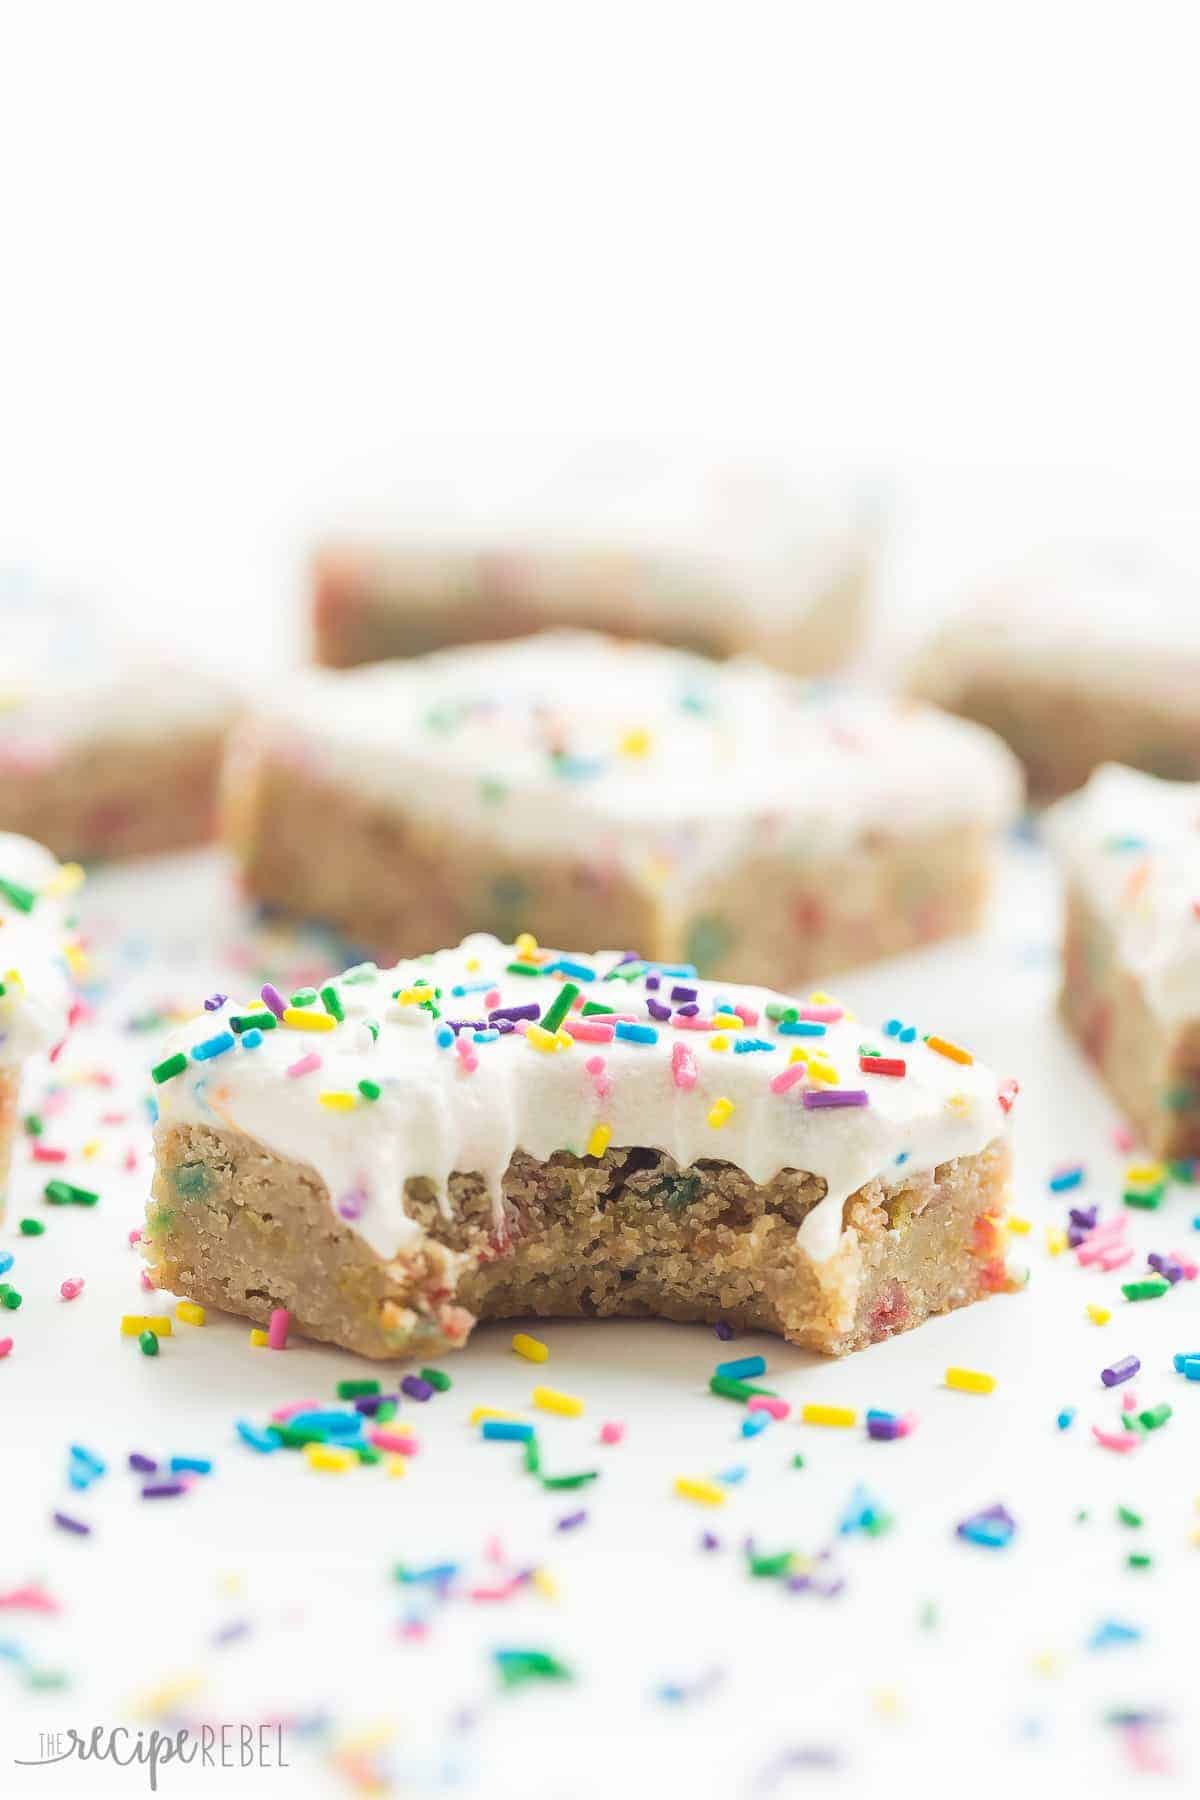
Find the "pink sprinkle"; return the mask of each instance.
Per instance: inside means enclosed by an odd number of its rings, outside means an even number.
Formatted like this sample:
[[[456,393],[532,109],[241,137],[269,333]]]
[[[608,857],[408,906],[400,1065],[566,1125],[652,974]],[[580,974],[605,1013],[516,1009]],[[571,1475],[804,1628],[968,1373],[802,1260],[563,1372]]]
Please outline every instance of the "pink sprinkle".
[[[776,1094],[782,1094],[786,1092],[803,1079],[807,1071],[805,1064],[798,1062],[788,1066],[771,1079],[769,1083],[770,1091]]]
[[[607,1043],[613,1040],[615,1033],[615,1024],[608,1022],[602,1022],[589,1019],[577,1019],[569,1018],[563,1021],[563,1029],[574,1039],[585,1042]]]
[[[607,1445],[613,1445],[622,1442],[625,1432],[625,1426],[623,1422],[617,1421],[608,1421],[602,1425],[600,1433],[600,1443]]]
[[[287,1067],[286,1073],[291,1077],[299,1077],[321,1068],[321,1058],[319,1054],[310,1051]]]
[[[267,1347],[272,1350],[285,1350],[287,1346],[290,1315],[286,1308],[276,1308],[271,1311],[268,1329],[268,1338]]]
[[[13,1339],[9,1337],[0,1338],[0,1360],[8,1356],[13,1348]]]
[[[472,1073],[478,1068],[478,1057],[474,1049],[473,1043],[464,1035],[458,1033],[454,1040],[454,1048],[466,1073]]]
[[[797,1016],[799,1020],[810,1022],[836,1023],[844,1017],[844,1009],[839,1006],[811,1006],[797,1008]]]
[[[790,1411],[790,1404],[781,1398],[762,1395],[752,1395],[747,1401],[747,1411],[766,1411],[774,1420],[781,1420],[787,1417]]]
[[[322,1403],[314,1398],[285,1404],[273,1410],[269,1415],[272,1422],[285,1422],[298,1413],[308,1412],[320,1409]]]
[[[682,1091],[689,1091],[695,1087],[697,1080],[697,1068],[694,1055],[686,1045],[677,1041],[672,1047],[672,1078],[675,1086]]]
[[[83,1278],[67,1278],[60,1284],[60,1295],[65,1300],[74,1300],[83,1290],[85,1284]]]
[[[749,1027],[757,1025],[759,1018],[758,1011],[743,1004],[737,1004],[732,1009],[735,1015],[741,1018],[744,1024]]]
[[[1093,1424],[1091,1428],[1096,1441],[1105,1448],[1120,1454],[1126,1454],[1136,1449],[1141,1441],[1138,1433],[1130,1431],[1108,1432]]]
[[[372,1427],[366,1434],[370,1444],[379,1449],[404,1455],[415,1455],[420,1450],[419,1439],[405,1432],[392,1430],[381,1427]]]

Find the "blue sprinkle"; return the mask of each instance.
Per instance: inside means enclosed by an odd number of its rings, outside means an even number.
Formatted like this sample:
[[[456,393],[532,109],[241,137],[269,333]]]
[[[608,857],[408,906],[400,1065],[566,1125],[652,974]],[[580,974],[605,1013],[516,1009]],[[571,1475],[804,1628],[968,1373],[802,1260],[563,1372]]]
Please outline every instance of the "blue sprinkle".
[[[198,1061],[211,1060],[234,1048],[237,1040],[231,1031],[224,1031],[194,1046],[191,1052],[193,1060]]]
[[[615,1025],[615,1038],[646,1044],[652,1044],[658,1041],[659,1033],[655,1027],[621,1021]]]

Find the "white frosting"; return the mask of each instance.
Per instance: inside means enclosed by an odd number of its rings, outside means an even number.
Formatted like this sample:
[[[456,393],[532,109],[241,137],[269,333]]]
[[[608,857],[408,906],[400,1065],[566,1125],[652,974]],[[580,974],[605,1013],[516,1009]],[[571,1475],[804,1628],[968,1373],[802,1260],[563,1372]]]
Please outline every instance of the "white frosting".
[[[144,646],[127,643],[101,619],[95,605],[71,595],[42,589],[18,573],[0,568],[0,772],[38,768],[59,759],[70,748],[97,738],[149,744],[194,730],[222,728],[232,714],[232,697],[227,685],[200,671],[181,668]]]
[[[920,705],[799,681],[746,660],[722,664],[669,649],[581,633],[556,633],[339,673],[318,670],[267,687],[250,738],[276,758],[292,759],[311,776],[438,824],[451,817],[462,831],[535,855],[563,850],[644,872],[651,866],[656,884],[696,880],[728,856],[769,849],[811,858],[838,851],[871,832],[895,836],[971,822],[994,827],[1009,822],[1020,806],[1021,776],[1009,749],[985,729]]]
[[[507,974],[514,950],[481,934],[452,949],[384,971],[352,971],[333,984],[346,1019],[319,1034],[280,1024],[251,1049],[242,1041],[199,1061],[194,1048],[222,1038],[231,1017],[264,1010],[228,1003],[174,1033],[168,1052],[188,1055],[187,1067],[158,1087],[162,1124],[201,1123],[240,1131],[279,1155],[309,1165],[325,1180],[335,1208],[383,1259],[418,1242],[422,1230],[405,1212],[404,1184],[411,1177],[428,1177],[446,1205],[447,1178],[456,1170],[484,1176],[498,1211],[502,1176],[517,1149],[542,1161],[561,1149],[584,1155],[596,1125],[608,1125],[612,1144],[667,1152],[682,1169],[704,1158],[728,1160],[760,1184],[789,1168],[823,1177],[829,1191],[802,1223],[799,1242],[818,1261],[837,1250],[846,1198],[876,1176],[890,1185],[952,1158],[977,1153],[1004,1132],[1007,1107],[989,1070],[840,1016],[821,1035],[789,1035],[765,1014],[768,1005],[806,1008],[810,1001],[663,972],[656,992],[646,988],[644,963],[632,981],[605,977],[619,962],[616,952],[564,959],[593,969],[567,1018],[583,1027],[606,1024],[579,1011],[585,1001],[601,1002],[657,1031],[655,1041],[578,1042],[556,1049],[539,1049],[518,1030],[478,1043],[469,1024],[460,1033],[477,1065],[468,1071],[455,1043],[438,1043],[449,1022],[485,1020],[496,1007],[537,1005],[543,1016],[570,975],[551,972],[559,953],[539,951],[546,974]],[[688,1029],[677,1023],[676,986],[696,989],[701,1019],[712,1019],[721,1000],[749,1010],[743,1028]],[[835,1073],[831,1083],[806,1074],[782,1093],[771,1089],[797,1046]],[[861,1072],[860,1046],[906,1062],[904,1076]],[[867,1105],[809,1107],[803,1096],[835,1090],[866,1091]],[[420,979],[441,990],[438,1019],[411,998]],[[329,1111],[318,1096],[330,1091],[355,1097],[352,1111]],[[674,1071],[681,1047],[694,1063],[694,1084],[682,1086]],[[293,1076],[286,1071],[313,1053],[321,1066]],[[378,1099],[362,1097],[357,1084],[364,1079],[379,1085]],[[771,1048],[736,1052],[738,1038],[762,1041]],[[710,1122],[721,1101],[733,1103],[724,1124]],[[651,1017],[651,1001],[673,1011],[666,1023]]]
[[[0,881],[33,894],[33,907],[28,911],[0,886],[0,1004],[0,1065],[11,1065],[62,1040],[67,1030],[71,991],[65,952],[65,899],[58,882],[59,864],[48,850],[24,837],[0,832]]]
[[[1061,801],[1046,814],[1043,826],[1059,854],[1067,879],[1114,932],[1121,961],[1136,975],[1150,1004],[1166,1019],[1177,1021],[1200,1017],[1200,783],[1175,783],[1110,763],[1097,770],[1083,790]]]
[[[917,665],[916,687],[931,698],[951,701],[978,678],[1030,681],[1069,680],[1127,694],[1138,681],[1154,681],[1163,699],[1191,704],[1200,674],[1200,579],[1157,555],[1130,545],[1089,545],[1042,552],[990,582],[936,637]]]
[[[368,553],[375,579],[408,607],[436,609],[463,592],[507,591],[548,607],[561,619],[583,618],[599,598],[626,603],[644,625],[723,632],[732,606],[744,631],[790,623],[824,597],[843,573],[866,564],[875,547],[878,508],[863,490],[802,488],[776,471],[695,469],[671,459],[656,465],[613,464],[567,471],[557,478],[483,497],[455,490],[450,506],[432,507],[426,495],[422,515],[392,523],[390,538]]]

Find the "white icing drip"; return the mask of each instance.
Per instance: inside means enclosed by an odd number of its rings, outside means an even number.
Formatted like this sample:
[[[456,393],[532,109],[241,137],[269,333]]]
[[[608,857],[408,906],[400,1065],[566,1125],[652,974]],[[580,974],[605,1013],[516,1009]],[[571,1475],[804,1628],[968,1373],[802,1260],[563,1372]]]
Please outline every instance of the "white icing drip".
[[[803,1221],[799,1242],[816,1261],[832,1256],[841,1238],[844,1202],[876,1176],[889,1185],[955,1157],[977,1153],[1006,1130],[994,1076],[977,1061],[964,1066],[917,1042],[905,1044],[850,1019],[831,1022],[822,1038],[783,1035],[765,1016],[767,1004],[805,1005],[766,990],[664,975],[657,994],[619,980],[580,982],[581,994],[649,1022],[648,998],[670,1003],[671,986],[697,987],[704,1017],[718,998],[760,1014],[740,1035],[770,1042],[771,1050],[735,1053],[731,1030],[724,1050],[713,1048],[713,1034],[657,1023],[657,1042],[583,1042],[553,1053],[536,1049],[516,1032],[473,1047],[478,1067],[466,1073],[455,1048],[437,1044],[438,1021],[418,1007],[390,999],[421,977],[442,989],[442,1019],[485,1019],[484,993],[454,996],[453,986],[486,982],[501,995],[500,1005],[550,1005],[562,986],[561,977],[506,975],[513,950],[482,934],[431,958],[401,964],[368,982],[337,981],[347,1023],[323,1034],[276,1027],[252,1050],[240,1045],[213,1060],[194,1061],[158,1089],[162,1124],[199,1123],[229,1127],[318,1172],[339,1211],[348,1195],[365,1194],[361,1215],[347,1222],[385,1259],[421,1240],[421,1228],[405,1211],[404,1183],[426,1176],[443,1195],[451,1171],[479,1172],[497,1203],[503,1174],[517,1149],[543,1161],[561,1149],[584,1155],[596,1124],[609,1125],[612,1145],[663,1150],[683,1169],[704,1158],[728,1161],[762,1184],[786,1168],[812,1172],[827,1182],[827,1195]],[[868,1106],[808,1109],[802,1094],[821,1085],[807,1078],[782,1095],[769,1089],[796,1045],[824,1056],[837,1072],[837,1087],[867,1091]],[[169,1050],[189,1053],[246,1008],[229,1004],[173,1033]],[[362,1078],[380,1084],[378,1100],[358,1099],[351,1112],[329,1111],[318,1102],[321,1091],[357,1093]],[[859,1044],[907,1061],[904,1078],[860,1072]],[[695,1087],[679,1087],[672,1076],[672,1055],[682,1043],[696,1061]],[[290,1078],[286,1069],[314,1050],[323,1060],[320,1070]],[[719,1130],[708,1119],[719,1098],[733,1102],[733,1113]],[[619,958],[608,952],[578,959],[603,975]],[[374,1043],[355,1022],[369,1018],[381,1023]],[[586,1064],[602,1056],[604,1094]]]
[[[975,821],[985,828],[1008,823],[1020,806],[1021,776],[1012,754],[989,731],[920,705],[800,682],[749,661],[720,664],[656,646],[627,644],[586,633],[556,633],[337,674],[315,671],[265,692],[252,735],[270,756],[295,760],[309,775],[442,825],[449,816],[463,831],[519,851],[554,852],[568,842],[598,868],[617,865],[659,883],[694,881],[726,858],[766,848],[812,859],[848,847],[867,833],[895,836]]]
[[[60,865],[49,851],[25,837],[0,832],[0,878],[40,895],[31,912],[25,912],[0,890],[0,978],[5,990],[0,997],[0,1065],[12,1065],[59,1042],[66,1033],[72,994],[64,954],[64,902],[58,895],[41,893],[57,874]]]
[[[1166,1019],[1180,1021],[1200,1015],[1200,783],[1175,783],[1110,763],[1095,772],[1085,788],[1050,809],[1043,823],[1070,880],[1115,933],[1120,959],[1136,975],[1150,1004]]]

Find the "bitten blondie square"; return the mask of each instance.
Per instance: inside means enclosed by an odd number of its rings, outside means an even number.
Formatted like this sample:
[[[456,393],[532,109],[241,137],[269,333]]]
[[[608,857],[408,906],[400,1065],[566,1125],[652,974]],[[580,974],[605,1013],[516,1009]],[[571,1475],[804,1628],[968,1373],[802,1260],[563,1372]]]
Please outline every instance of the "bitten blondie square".
[[[338,927],[355,947],[385,961],[414,954],[478,928],[508,939],[523,927],[549,943],[632,942],[662,961],[695,963],[702,974],[787,985],[974,928],[988,892],[994,835],[1018,809],[1021,777],[1009,750],[983,729],[917,704],[838,692],[745,662],[724,663],[587,634],[558,633],[341,674],[317,672],[267,685],[230,755],[225,826],[252,896]]]
[[[1062,1004],[1063,1015],[1133,1125],[1156,1156],[1177,1161],[1200,1157],[1200,784],[1172,783],[1119,766],[1099,769],[1084,790],[1049,811],[1045,826],[1059,854],[1068,889]]]
[[[3,1217],[12,1149],[17,1131],[21,1074],[29,1059],[61,1042],[67,1031],[72,998],[68,959],[71,954],[65,920],[66,898],[82,878],[79,869],[60,866],[50,852],[30,840],[0,832],[0,1221]]]
[[[167,850],[202,841],[213,834],[224,734],[233,714],[233,696],[221,682],[139,646],[126,644],[100,624],[93,606],[0,573],[0,827],[35,837],[61,857],[88,861]]]
[[[630,954],[567,955],[477,935],[459,947],[384,970],[363,964],[324,986],[284,996],[268,985],[250,1004],[216,997],[153,1071],[158,1088],[157,1167],[143,1242],[155,1285],[264,1323],[281,1307],[301,1332],[380,1359],[461,1345],[477,1320],[518,1316],[657,1316],[766,1329],[820,1352],[841,1355],[1008,1286],[1002,1229],[1010,1162],[1006,1126],[1016,1084],[1000,1084],[964,1047],[895,1019],[871,1029],[822,992],[801,998],[700,980],[691,968],[646,962]]]

